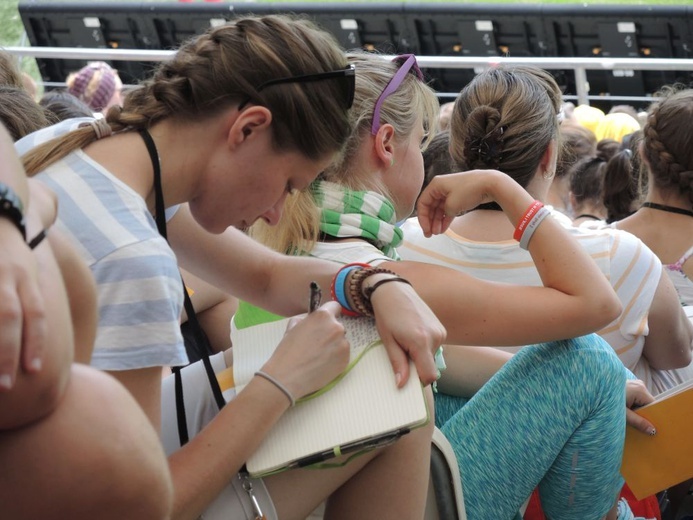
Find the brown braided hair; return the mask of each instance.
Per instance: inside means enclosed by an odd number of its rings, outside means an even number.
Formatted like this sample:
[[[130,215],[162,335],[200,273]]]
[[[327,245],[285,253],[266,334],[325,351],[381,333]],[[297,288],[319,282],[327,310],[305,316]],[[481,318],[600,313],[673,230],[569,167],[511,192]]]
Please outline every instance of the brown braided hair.
[[[551,75],[541,69],[529,67],[499,67],[486,70],[475,77],[462,91],[456,100],[450,124],[451,136],[451,153],[456,164],[471,169],[499,169],[525,187],[533,177],[547,147],[552,139],[557,139],[558,129],[558,113],[560,109],[561,97],[560,89]]]
[[[115,132],[149,127],[162,120],[172,117],[182,122],[203,120],[218,115],[219,111],[249,99],[268,108],[273,114],[272,125],[274,146],[280,151],[295,150],[314,160],[339,151],[350,132],[350,125],[338,82],[330,80],[305,83],[285,83],[257,92],[256,88],[269,80],[307,74],[313,74],[346,68],[347,62],[344,53],[331,35],[304,19],[280,15],[239,18],[219,27],[213,28],[183,44],[171,60],[159,63],[152,76],[126,95],[123,107],[111,107],[105,118]],[[25,155],[23,161],[28,174],[32,176],[77,148],[83,148],[95,140],[95,131],[90,127],[83,127],[39,146]]]
[[[652,180],[656,186],[664,191],[671,191],[686,195],[693,205],[693,130],[690,125],[693,115],[693,89],[682,90],[677,86],[664,89],[657,94],[662,99],[653,103],[648,111],[647,121],[644,128],[643,154],[648,163]]]

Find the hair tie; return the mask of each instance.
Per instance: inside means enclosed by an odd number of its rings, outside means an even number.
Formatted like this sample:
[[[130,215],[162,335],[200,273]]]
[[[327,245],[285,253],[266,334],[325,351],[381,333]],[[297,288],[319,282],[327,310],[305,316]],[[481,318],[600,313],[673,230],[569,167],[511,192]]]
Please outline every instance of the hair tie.
[[[108,123],[105,118],[98,118],[87,122],[81,123],[78,128],[86,127],[88,126],[92,128],[95,134],[97,140],[100,140],[101,138],[108,137],[113,133],[112,127]]]

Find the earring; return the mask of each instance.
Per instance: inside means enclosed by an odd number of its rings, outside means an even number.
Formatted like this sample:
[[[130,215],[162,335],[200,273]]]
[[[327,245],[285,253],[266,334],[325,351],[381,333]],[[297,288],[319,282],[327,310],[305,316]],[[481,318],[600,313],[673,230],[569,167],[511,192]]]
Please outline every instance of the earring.
[[[549,180],[554,178],[555,174],[555,171],[552,171],[546,170],[542,173],[542,177],[546,180]]]
[[[394,166],[395,162],[394,158],[392,156],[390,163],[390,167]]]

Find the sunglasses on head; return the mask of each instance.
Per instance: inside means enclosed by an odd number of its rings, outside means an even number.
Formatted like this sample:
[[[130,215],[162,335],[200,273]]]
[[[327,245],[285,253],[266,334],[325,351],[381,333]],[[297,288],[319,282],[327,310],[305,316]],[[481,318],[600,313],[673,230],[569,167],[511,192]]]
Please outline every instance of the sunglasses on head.
[[[312,74],[294,76],[270,80],[259,85],[256,89],[258,93],[271,86],[290,83],[305,83],[329,80],[333,80],[337,81],[341,91],[341,95],[344,108],[349,109],[353,104],[355,89],[355,69],[354,65],[349,65],[344,69]],[[239,110],[243,108],[251,101],[250,96],[239,105]]]
[[[373,113],[371,132],[375,136],[380,128],[380,113],[382,105],[385,99],[396,91],[400,87],[406,76],[411,70],[421,82],[425,78],[417,64],[416,57],[412,54],[405,54],[396,57],[391,61],[400,63],[400,67],[386,86],[376,101]]]

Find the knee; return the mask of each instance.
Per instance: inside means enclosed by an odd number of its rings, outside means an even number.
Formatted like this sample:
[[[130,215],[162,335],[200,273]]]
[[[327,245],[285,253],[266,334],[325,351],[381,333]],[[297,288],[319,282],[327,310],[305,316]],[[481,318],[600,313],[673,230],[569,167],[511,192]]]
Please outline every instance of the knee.
[[[64,395],[53,413],[26,427],[0,434],[0,466],[7,470],[0,473],[0,501],[7,516],[16,519],[42,518],[46,520],[69,518],[156,520],[170,518],[172,504],[172,484],[167,462],[156,433],[144,414],[126,390],[110,376],[85,366],[73,365]]]
[[[85,509],[94,511],[93,518],[127,518],[133,520],[150,520],[167,519],[171,515],[173,499],[173,486],[168,464],[158,436],[145,415],[124,387],[112,378],[100,372],[82,367],[74,375],[78,385],[83,382],[91,388],[90,400],[106,412],[95,415],[97,434],[92,436],[93,462],[98,461],[98,474],[105,477],[90,487],[91,497],[85,504]]]

